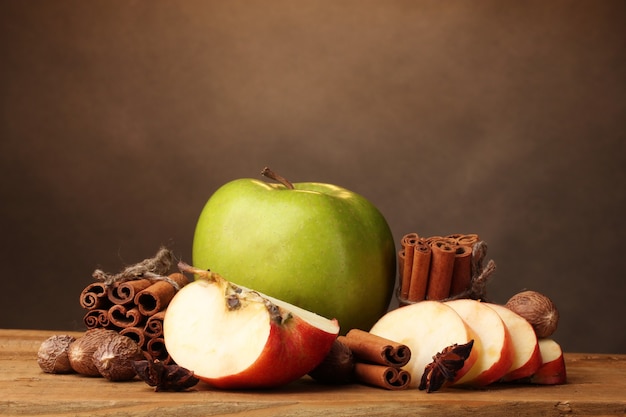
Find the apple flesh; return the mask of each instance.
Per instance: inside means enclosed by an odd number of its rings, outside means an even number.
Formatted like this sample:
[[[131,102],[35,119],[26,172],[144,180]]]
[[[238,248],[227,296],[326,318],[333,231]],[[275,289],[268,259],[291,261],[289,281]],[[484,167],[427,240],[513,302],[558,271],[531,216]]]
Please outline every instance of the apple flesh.
[[[371,333],[408,346],[411,351],[411,359],[403,368],[411,374],[411,387],[416,388],[420,382],[426,366],[433,361],[433,357],[445,348],[454,344],[464,344],[472,340],[476,340],[476,336],[455,310],[441,302],[435,301],[422,301],[418,303],[398,308],[387,313],[377,321],[371,329]],[[462,369],[458,371],[455,380],[459,380],[472,368],[478,357],[477,352],[472,348],[470,355],[466,360]]]
[[[540,366],[542,361],[537,337],[531,325],[527,320],[505,307],[501,305],[489,303],[482,303],[496,311],[505,324],[511,337],[513,349],[513,358],[511,366],[508,371],[501,379],[503,381],[511,381],[531,376],[537,371]]]
[[[541,354],[542,364],[537,370],[529,379],[530,383],[545,385],[565,384],[567,379],[565,362],[563,352],[561,347],[555,340],[548,338],[544,338],[539,340],[539,349]]]
[[[245,178],[229,182],[214,192],[202,210],[196,226],[193,242],[193,264],[199,268],[217,271],[226,279],[324,316],[337,318],[344,332],[354,328],[367,330],[387,311],[393,292],[395,281],[396,259],[394,238],[386,221],[376,207],[363,197],[342,187],[319,183],[294,183],[292,189],[284,185]]]
[[[168,306],[163,322],[165,347],[172,358],[177,364],[194,372],[196,377],[214,387],[228,389],[257,388],[268,388],[286,384],[305,375],[321,362],[328,353],[339,332],[338,323],[298,307],[234,284],[214,273],[193,268],[198,278],[178,291]]]
[[[474,343],[473,349],[477,351],[477,360],[470,370],[461,378],[456,381],[454,385],[484,386],[499,380],[509,371],[513,361],[513,348],[510,335],[503,321],[495,311],[477,300],[467,299],[459,299],[445,302],[445,304],[455,310],[472,330],[477,338]]]

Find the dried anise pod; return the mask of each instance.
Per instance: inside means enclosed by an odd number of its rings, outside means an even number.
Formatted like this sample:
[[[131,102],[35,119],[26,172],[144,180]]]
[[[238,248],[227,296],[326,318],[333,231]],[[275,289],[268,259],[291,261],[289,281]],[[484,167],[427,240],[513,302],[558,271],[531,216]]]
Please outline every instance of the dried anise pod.
[[[429,393],[439,390],[445,383],[454,380],[458,371],[463,368],[465,361],[469,356],[473,346],[474,340],[470,340],[468,343],[460,345],[456,344],[447,347],[433,357],[433,362],[427,365],[422,376],[420,384],[418,388],[421,390],[425,390]]]
[[[158,360],[151,361],[147,360],[132,361],[138,377],[151,386],[155,387],[155,391],[183,391],[196,385],[199,381],[192,371],[174,364],[167,365]]]

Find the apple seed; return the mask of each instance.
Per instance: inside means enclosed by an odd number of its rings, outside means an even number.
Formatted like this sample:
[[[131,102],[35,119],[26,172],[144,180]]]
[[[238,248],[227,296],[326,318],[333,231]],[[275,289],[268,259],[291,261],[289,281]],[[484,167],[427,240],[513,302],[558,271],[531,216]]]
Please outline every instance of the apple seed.
[[[239,298],[236,294],[231,294],[226,297],[226,302],[229,309],[229,310],[233,310],[237,309],[242,306],[241,305]]]

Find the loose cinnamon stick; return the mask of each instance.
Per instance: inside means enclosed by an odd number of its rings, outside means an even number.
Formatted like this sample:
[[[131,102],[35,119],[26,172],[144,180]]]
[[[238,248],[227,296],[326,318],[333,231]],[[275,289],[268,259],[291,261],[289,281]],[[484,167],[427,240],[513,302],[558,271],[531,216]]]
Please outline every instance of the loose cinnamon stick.
[[[363,383],[391,390],[400,390],[408,388],[411,379],[410,372],[400,369],[394,367],[356,362],[354,369],[354,375],[356,380]]]
[[[107,290],[105,284],[99,282],[95,282],[86,286],[81,293],[79,301],[82,308],[90,310],[95,309],[105,309],[109,307],[110,303],[107,297]]]
[[[147,279],[137,279],[139,280],[134,280],[115,283],[108,288],[107,295],[110,301],[114,304],[119,304],[123,305],[132,303],[137,292],[141,291],[151,285],[151,281]]]
[[[83,321],[87,328],[87,329],[100,328],[110,328],[111,324],[109,319],[108,310],[104,309],[92,309],[87,312],[84,316]]]
[[[119,333],[130,338],[136,342],[139,347],[144,351],[146,347],[146,343],[148,339],[144,333],[143,329],[140,327],[127,327],[120,330]]]
[[[148,319],[144,328],[144,332],[147,337],[153,338],[162,337],[163,333],[163,320],[165,315],[165,311],[160,311],[152,316],[148,318]]]
[[[151,316],[164,309],[165,309],[177,291],[171,284],[165,281],[158,281],[136,294],[134,302],[138,307],[140,312],[146,316]],[[181,273],[174,273],[168,276],[169,278],[178,284],[181,288],[189,282],[187,278]]]
[[[415,302],[423,300],[426,298],[426,293],[429,277],[430,263],[431,265],[432,250],[425,240],[419,240],[414,247],[413,261],[408,298],[408,302]]]
[[[133,307],[129,308],[123,305],[117,304],[108,309],[108,314],[110,322],[119,328],[134,327],[138,326],[144,322],[145,316],[140,312],[138,307]]]
[[[387,339],[359,329],[352,329],[344,336],[339,336],[338,340],[348,346],[354,356],[356,361],[364,361],[376,364],[395,367],[401,367],[405,365],[409,362],[411,355],[410,347]]]
[[[441,300],[447,298],[450,292],[451,282],[454,264],[455,248],[445,240],[433,240],[430,246],[432,250],[431,263],[427,293],[428,300]]]
[[[471,261],[472,251],[471,247],[461,245],[456,247],[455,252],[453,271],[449,296],[454,296],[468,290],[471,284]]]
[[[411,274],[413,262],[413,258],[414,248],[416,244],[419,240],[419,236],[415,233],[411,233],[404,236],[401,241],[401,245],[403,249],[404,253],[402,272],[401,291],[401,295],[404,299],[408,298],[411,279]]]

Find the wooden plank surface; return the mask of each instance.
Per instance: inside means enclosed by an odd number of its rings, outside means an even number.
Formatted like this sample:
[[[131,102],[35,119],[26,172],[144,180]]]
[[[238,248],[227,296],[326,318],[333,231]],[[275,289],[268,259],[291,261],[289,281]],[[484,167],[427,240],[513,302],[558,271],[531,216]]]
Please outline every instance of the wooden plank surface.
[[[202,384],[197,385],[193,391],[180,393],[158,393],[142,381],[120,382],[109,382],[101,378],[92,378],[75,375],[54,375],[43,373],[36,364],[36,352],[41,342],[51,335],[65,332],[26,330],[0,330],[0,416],[42,415],[144,416],[167,415],[204,416],[239,415],[254,416],[358,416],[362,415],[383,416],[462,416],[479,414],[483,416],[626,416],[626,355],[566,353],[568,384],[559,386],[495,385],[483,390],[449,389],[429,394],[417,390],[389,391],[357,384],[339,387],[323,386],[306,377],[281,389],[266,391],[247,391],[239,392],[214,390]]]

